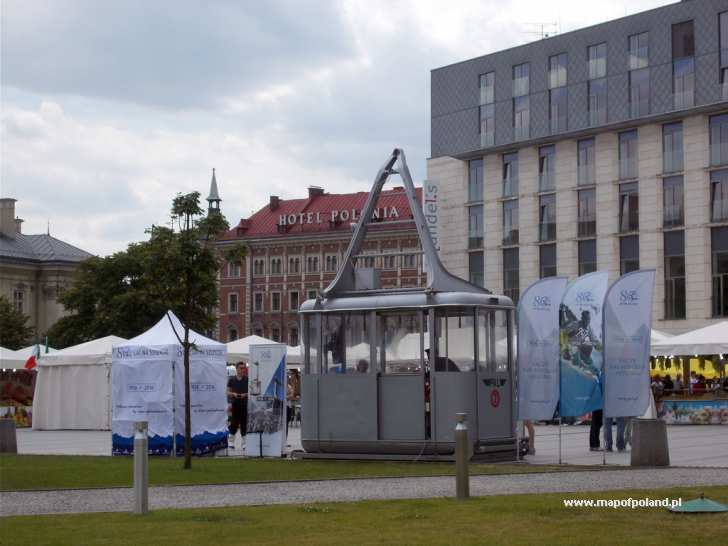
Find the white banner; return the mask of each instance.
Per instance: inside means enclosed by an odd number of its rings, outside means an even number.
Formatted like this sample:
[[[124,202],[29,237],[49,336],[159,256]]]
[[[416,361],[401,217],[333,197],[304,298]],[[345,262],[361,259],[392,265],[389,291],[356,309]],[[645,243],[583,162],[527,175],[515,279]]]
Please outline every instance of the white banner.
[[[627,417],[641,416],[649,406],[650,386],[649,367],[652,309],[652,299],[655,270],[638,270],[622,276],[610,287],[605,298],[604,315],[604,369],[602,378],[604,401],[604,417]]]
[[[248,457],[260,456],[262,451],[262,456],[279,457],[284,453],[286,441],[285,427],[286,421],[286,362],[287,346],[283,344],[250,345],[250,361],[248,377],[248,417],[245,453]]]
[[[517,376],[518,382],[518,419],[543,420],[552,420],[559,397],[559,307],[568,283],[566,277],[549,277],[538,281],[529,286],[519,299],[517,316],[518,324]]]
[[[190,381],[192,450],[194,454],[202,454],[226,447],[228,434],[227,425],[227,403],[226,388],[227,382],[226,353],[225,345],[220,347],[202,347],[198,350],[191,350]],[[178,454],[184,448],[185,402],[184,375],[184,360],[181,346],[180,353],[175,365],[177,410],[175,414]]]
[[[600,380],[603,363],[602,320],[604,299],[608,286],[608,274],[604,272],[595,272],[579,277],[569,284],[564,295],[560,308],[560,415],[565,416],[580,416],[597,409],[602,409],[603,404]]]

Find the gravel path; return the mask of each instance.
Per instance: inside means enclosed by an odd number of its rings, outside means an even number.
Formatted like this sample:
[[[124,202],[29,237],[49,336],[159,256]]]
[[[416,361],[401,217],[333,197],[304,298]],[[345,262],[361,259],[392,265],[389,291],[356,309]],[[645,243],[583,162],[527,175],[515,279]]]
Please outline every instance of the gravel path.
[[[360,479],[201,486],[171,486],[150,488],[150,509],[301,503],[374,499],[433,498],[454,496],[454,477],[411,477],[403,478]],[[657,488],[679,486],[728,485],[728,473],[725,469],[685,468],[588,471],[471,477],[471,495],[476,496],[530,493],[597,491],[639,488]],[[65,490],[41,492],[6,492],[0,494],[0,516],[64,513],[103,512],[123,512],[131,509],[133,502],[132,488]]]

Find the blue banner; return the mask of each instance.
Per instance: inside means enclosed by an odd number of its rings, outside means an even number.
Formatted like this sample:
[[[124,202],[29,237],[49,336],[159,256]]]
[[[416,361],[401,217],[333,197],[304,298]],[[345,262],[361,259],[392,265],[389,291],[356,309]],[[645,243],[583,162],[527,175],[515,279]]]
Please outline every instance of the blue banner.
[[[641,416],[648,406],[650,386],[649,365],[651,334],[652,300],[655,270],[638,270],[622,276],[610,287],[605,298],[604,311],[604,365],[602,377],[604,400],[604,417],[618,417]]]
[[[603,363],[602,315],[604,299],[608,285],[608,276],[606,272],[595,272],[580,277],[569,284],[562,300],[559,312],[560,336],[560,416],[579,416],[601,408],[603,403],[600,379]]]
[[[567,282],[566,277],[549,277],[538,281],[529,286],[519,299],[517,317],[518,325],[517,376],[518,384],[518,419],[549,420],[553,417],[559,397],[559,307],[565,293]]]

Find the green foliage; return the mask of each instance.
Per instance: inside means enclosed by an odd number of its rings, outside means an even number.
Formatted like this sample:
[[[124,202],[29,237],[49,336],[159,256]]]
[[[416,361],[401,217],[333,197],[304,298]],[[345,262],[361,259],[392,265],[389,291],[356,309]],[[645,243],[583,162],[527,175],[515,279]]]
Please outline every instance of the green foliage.
[[[172,213],[177,229],[155,225],[148,229],[149,240],[130,244],[126,250],[103,258],[93,257],[82,263],[74,284],[61,296],[60,301],[71,314],[59,320],[47,333],[51,345],[61,348],[112,334],[127,338],[140,334],[158,321],[169,308],[190,328],[203,332],[213,329],[216,319],[212,310],[217,304],[217,272],[220,266],[220,256],[212,244],[214,238],[229,227],[222,214],[214,214],[207,218],[196,218],[203,212],[199,205],[199,192],[185,195],[179,195],[173,200]]]
[[[16,350],[29,345],[32,341],[34,329],[26,324],[29,318],[21,312],[17,311],[6,296],[0,296],[0,345],[11,350]]]

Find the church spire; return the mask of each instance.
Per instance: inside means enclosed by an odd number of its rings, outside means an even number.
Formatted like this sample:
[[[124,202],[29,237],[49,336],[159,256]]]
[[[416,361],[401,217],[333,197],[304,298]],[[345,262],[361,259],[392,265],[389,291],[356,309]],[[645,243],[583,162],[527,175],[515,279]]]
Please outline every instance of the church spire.
[[[207,198],[208,204],[208,214],[215,212],[218,213],[220,212],[220,205],[221,199],[219,196],[215,172],[215,168],[213,168],[210,190],[209,194]]]

